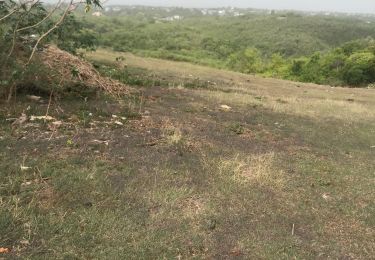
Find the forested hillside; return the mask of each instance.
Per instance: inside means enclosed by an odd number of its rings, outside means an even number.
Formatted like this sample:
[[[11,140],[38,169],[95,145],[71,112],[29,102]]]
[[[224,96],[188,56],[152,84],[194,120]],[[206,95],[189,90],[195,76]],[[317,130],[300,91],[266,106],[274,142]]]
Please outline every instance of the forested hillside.
[[[315,15],[283,12],[279,13],[249,13],[238,16],[199,15],[191,11],[187,17],[181,15],[181,8],[176,11],[178,19],[171,21],[166,21],[159,9],[143,8],[143,9],[115,15],[111,13],[100,17],[86,17],[82,19],[87,26],[96,32],[100,45],[118,51],[131,52],[147,56],[197,63],[248,73],[259,73],[269,76],[302,81],[339,85],[367,85],[374,78],[370,75],[362,75],[367,68],[361,69],[360,75],[355,75],[357,80],[347,80],[348,76],[344,75],[345,71],[351,70],[350,66],[360,56],[359,60],[364,60],[373,62],[374,56],[370,50],[373,43],[371,39],[375,37],[375,19],[370,17]],[[329,56],[327,61],[322,61],[325,71],[318,71],[319,75],[310,76],[306,74],[312,65],[310,61],[315,63],[318,55]],[[339,46],[347,50],[336,50]],[[349,44],[351,49],[347,51]],[[366,54],[354,54],[358,52]]]
[[[286,56],[293,56],[308,55],[315,51],[326,50],[352,40],[369,37],[375,37],[375,24],[369,24],[360,19],[317,16],[306,16],[291,14],[279,15],[262,15],[256,14],[239,17],[216,17],[210,16],[189,18],[185,20],[170,22],[158,22],[153,19],[147,21],[138,16],[110,17],[102,17],[99,24],[94,27],[101,39],[101,45],[127,51],[140,50],[158,50],[163,49],[183,55],[188,54],[200,58],[202,54],[207,58],[224,58],[229,54],[247,47],[255,47],[266,55],[277,52]],[[98,17],[94,21],[98,21]]]

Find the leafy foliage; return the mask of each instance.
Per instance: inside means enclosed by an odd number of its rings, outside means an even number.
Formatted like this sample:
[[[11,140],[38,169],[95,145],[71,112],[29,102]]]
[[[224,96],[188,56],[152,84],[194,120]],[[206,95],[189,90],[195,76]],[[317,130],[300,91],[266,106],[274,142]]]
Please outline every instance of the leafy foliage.
[[[367,39],[350,42],[338,48],[336,48],[326,53],[316,53],[308,57],[296,60],[294,59],[288,60],[290,71],[290,75],[279,75],[280,77],[298,80],[308,82],[314,82],[320,84],[342,85],[359,86],[366,86],[371,83],[375,82],[375,56],[372,50],[375,44],[375,41],[371,39]]]
[[[86,29],[84,24],[76,19],[74,15],[70,14],[72,15],[67,16],[63,25],[56,30],[55,36],[54,40],[59,48],[66,51],[76,54],[76,50],[79,49],[94,50],[98,43],[93,31],[89,29]]]
[[[9,98],[15,85],[22,85],[29,79],[28,75],[34,75],[33,79],[39,78],[44,74],[42,64],[36,59],[31,62],[30,57],[39,49],[46,43],[55,43],[63,49],[74,53],[77,48],[81,48],[92,49],[96,43],[94,36],[90,31],[83,29],[82,24],[71,15],[69,10],[70,6],[64,6],[66,11],[62,13],[58,11],[58,8],[47,9],[45,5],[40,1],[22,1],[6,0],[0,2],[0,85],[6,88],[1,88],[0,91],[7,91],[10,87]],[[99,0],[89,0],[85,2],[87,6],[96,5],[100,5]],[[34,80],[30,83],[35,84]]]
[[[110,13],[102,17],[86,17],[82,19],[91,30],[95,32],[101,46],[111,48],[116,51],[131,52],[142,55],[178,61],[184,61],[234,70],[245,73],[258,73],[267,76],[322,84],[364,86],[374,81],[372,66],[374,49],[371,37],[375,37],[375,29],[371,24],[358,17],[309,16],[291,13],[271,14],[255,13],[237,17],[201,16],[193,10],[181,9],[174,10],[175,14],[186,15],[185,19],[169,22],[165,22],[161,17],[168,15],[161,10],[143,7],[135,7],[118,14]]]

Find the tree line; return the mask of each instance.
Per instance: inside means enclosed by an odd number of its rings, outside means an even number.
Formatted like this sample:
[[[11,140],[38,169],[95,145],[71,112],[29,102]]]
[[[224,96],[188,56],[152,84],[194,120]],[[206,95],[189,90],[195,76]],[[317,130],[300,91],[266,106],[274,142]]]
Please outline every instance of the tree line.
[[[110,48],[116,51],[131,52],[141,55],[180,61],[184,61],[233,70],[246,73],[254,73],[275,77],[300,81],[334,85],[366,86],[374,81],[373,68],[374,53],[373,48],[375,34],[374,19],[370,21],[354,17],[306,16],[289,13],[282,15],[276,15],[253,14],[240,17],[189,17],[181,21],[167,22],[162,22],[152,17],[149,12],[145,14],[137,13],[124,16],[85,17],[80,19],[86,27],[95,32],[100,46]]]

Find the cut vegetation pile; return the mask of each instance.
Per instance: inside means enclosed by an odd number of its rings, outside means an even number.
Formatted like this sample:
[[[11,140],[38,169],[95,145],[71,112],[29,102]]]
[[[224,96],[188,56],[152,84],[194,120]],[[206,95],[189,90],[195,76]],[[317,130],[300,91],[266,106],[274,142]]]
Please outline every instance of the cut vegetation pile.
[[[54,46],[47,46],[41,54],[42,61],[50,70],[52,79],[58,82],[59,87],[64,86],[82,86],[95,89],[99,89],[111,94],[125,94],[129,92],[129,88],[121,82],[105,77],[101,76],[97,70],[88,62],[80,58],[58,48]]]

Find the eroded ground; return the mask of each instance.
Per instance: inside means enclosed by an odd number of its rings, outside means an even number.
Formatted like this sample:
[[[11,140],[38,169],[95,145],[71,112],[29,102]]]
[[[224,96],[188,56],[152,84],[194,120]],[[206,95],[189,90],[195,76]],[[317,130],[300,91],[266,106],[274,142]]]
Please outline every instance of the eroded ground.
[[[1,180],[0,185],[0,246],[12,249],[5,257],[18,258],[115,259],[319,259],[371,259],[375,253],[375,164],[375,94],[373,90],[342,89],[265,79],[190,65],[131,57],[127,59],[130,67],[139,68],[157,79],[158,84],[136,88],[141,92],[118,100],[102,96],[95,96],[54,100],[48,110],[52,120],[35,119],[31,122],[31,116],[45,116],[48,106],[48,96],[40,102],[30,101],[22,95],[11,105],[2,104],[0,111]],[[28,120],[19,124],[10,119],[20,117],[23,112]]]

